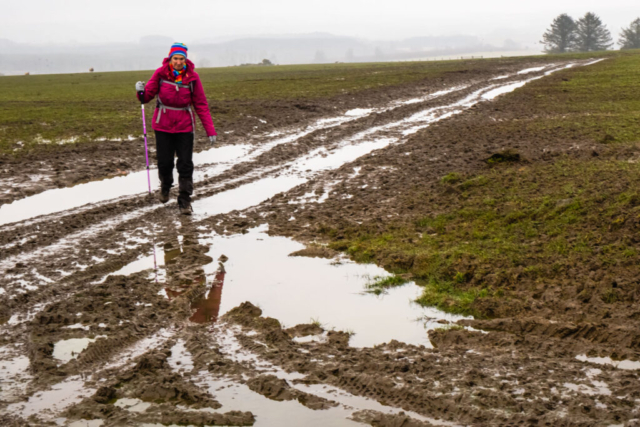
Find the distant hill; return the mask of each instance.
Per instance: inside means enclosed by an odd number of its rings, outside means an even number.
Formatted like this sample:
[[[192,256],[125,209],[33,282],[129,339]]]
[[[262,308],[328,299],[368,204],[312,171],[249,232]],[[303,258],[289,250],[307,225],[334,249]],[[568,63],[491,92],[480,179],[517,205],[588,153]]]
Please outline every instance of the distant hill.
[[[455,55],[460,53],[514,51],[519,49],[518,45],[510,40],[501,47],[485,44],[476,37],[463,35],[415,37],[399,41],[369,40],[323,33],[311,33],[239,38],[221,41],[203,40],[189,44],[191,58],[199,67],[218,67],[260,62],[265,58],[276,64],[389,61],[440,56]],[[0,39],[0,74],[23,74],[87,72],[91,67],[98,71],[124,71],[150,69],[156,68],[167,53],[170,44],[176,40],[166,36],[150,35],[140,39],[139,43],[128,43],[93,45],[36,45],[17,43],[7,39]]]

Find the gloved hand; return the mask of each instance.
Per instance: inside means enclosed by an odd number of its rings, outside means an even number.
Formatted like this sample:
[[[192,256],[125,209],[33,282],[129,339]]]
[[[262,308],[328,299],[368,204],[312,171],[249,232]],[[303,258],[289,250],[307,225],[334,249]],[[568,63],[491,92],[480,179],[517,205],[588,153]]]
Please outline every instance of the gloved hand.
[[[145,90],[145,82],[143,81],[138,81],[135,86],[136,90],[136,92],[141,92]]]
[[[214,135],[210,136],[209,135],[210,144],[213,146],[216,142],[216,136]]]

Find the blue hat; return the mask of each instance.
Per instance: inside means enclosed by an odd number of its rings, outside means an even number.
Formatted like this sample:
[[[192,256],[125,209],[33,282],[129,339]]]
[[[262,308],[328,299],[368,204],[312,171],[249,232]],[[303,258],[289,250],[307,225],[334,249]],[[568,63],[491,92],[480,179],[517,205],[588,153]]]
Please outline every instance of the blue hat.
[[[177,43],[176,41],[171,47],[169,54],[169,58],[170,58],[175,55],[181,55],[185,58],[187,58],[187,53],[188,49],[186,45],[182,43]]]

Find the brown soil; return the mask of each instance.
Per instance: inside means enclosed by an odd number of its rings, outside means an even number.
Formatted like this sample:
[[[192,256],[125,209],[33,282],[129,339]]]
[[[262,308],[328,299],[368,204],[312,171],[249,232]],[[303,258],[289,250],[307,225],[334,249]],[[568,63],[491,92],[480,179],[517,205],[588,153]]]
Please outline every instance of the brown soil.
[[[217,145],[231,145],[240,143],[260,144],[265,135],[275,130],[295,126],[303,126],[311,120],[357,108],[370,108],[386,101],[411,97],[445,86],[515,69],[516,65],[506,63],[494,69],[477,70],[473,72],[451,73],[442,77],[430,78],[418,82],[362,91],[356,98],[351,94],[338,96],[327,99],[267,101],[262,100],[248,101],[219,101],[209,107],[215,122],[216,114],[234,112],[235,120],[216,122],[216,127],[221,130]],[[51,189],[67,187],[82,183],[123,175],[145,169],[144,140],[140,138],[132,141],[103,141],[77,144],[59,145],[47,150],[41,150],[16,157],[7,155],[0,156],[0,182],[10,183],[9,192],[0,193],[0,205]],[[199,152],[210,147],[209,142],[198,123],[194,151]],[[150,163],[155,164],[155,137],[148,121]]]
[[[213,380],[241,386],[268,399],[298,403],[312,410],[328,412],[342,407],[340,392],[365,397],[399,410],[393,414],[354,407],[350,418],[371,426],[415,427],[435,425],[436,420],[472,426],[603,426],[619,424],[631,427],[640,416],[638,372],[581,362],[575,358],[581,354],[640,359],[637,309],[630,305],[618,316],[571,320],[560,295],[548,295],[546,309],[490,320],[469,320],[428,332],[434,349],[394,341],[371,348],[350,348],[348,332],[326,331],[326,341],[299,343],[292,338],[323,334],[321,325],[307,324],[284,328],[277,319],[263,317],[261,309],[246,301],[220,318],[215,309],[199,317],[200,309],[219,304],[225,272],[223,256],[213,281],[205,277],[204,266],[216,262],[207,255],[208,247],[197,239],[204,233],[234,234],[265,223],[273,234],[291,236],[306,242],[327,241],[327,228],[345,232],[352,226],[381,227],[390,218],[414,218],[440,190],[439,179],[453,170],[471,174],[489,167],[486,159],[509,148],[520,154],[520,162],[553,162],[560,154],[581,157],[633,154],[609,151],[592,141],[582,141],[576,149],[570,135],[552,138],[547,134],[504,133],[490,120],[515,120],[529,113],[524,100],[512,95],[478,106],[427,128],[404,141],[353,161],[250,209],[201,219],[178,216],[175,206],[163,207],[143,196],[57,214],[36,221],[9,225],[0,230],[0,243],[3,247],[0,304],[0,319],[14,319],[0,326],[0,346],[15,349],[30,359],[29,373],[34,377],[23,392],[0,400],[0,425],[53,425],[53,418],[32,416],[27,422],[9,408],[78,375],[92,393],[56,414],[69,420],[102,419],[105,427],[146,423],[206,425],[254,425],[257,414],[230,410],[204,384]],[[343,99],[338,109],[379,105],[392,98],[467,83],[469,88],[437,99],[407,105],[329,129],[319,130],[198,184],[197,200],[283,170],[283,164],[320,147],[331,148],[360,131],[407,117],[424,109],[460,100],[482,84],[487,75],[450,75],[428,89],[424,83],[385,92],[380,90],[356,100]],[[124,143],[102,144],[99,162],[59,172],[62,186],[80,179],[101,179],[105,169],[117,170],[116,154],[131,168],[139,154],[139,148]],[[262,117],[275,127],[302,123],[333,110],[333,99],[298,107],[268,105]],[[66,147],[68,156],[13,160],[4,163],[23,177],[36,172],[27,165],[38,159],[50,170],[76,164],[96,146]],[[159,281],[151,271],[105,277],[140,257],[148,256],[154,244],[160,245],[167,278]],[[53,357],[54,344],[60,340],[103,335],[71,362],[62,364]],[[168,362],[179,341],[191,356],[193,368],[179,372]],[[291,255],[333,257],[337,253],[318,243]],[[115,404],[123,398],[138,399],[150,405],[144,412],[131,412]],[[310,192],[321,196],[331,184],[331,192],[324,203],[289,204]],[[231,335],[243,351],[258,358],[236,358],[222,338]],[[305,391],[304,385],[320,385],[336,392],[334,400]],[[380,263],[390,268],[410,262],[394,258]],[[20,184],[21,190],[3,201],[8,202],[34,189]],[[128,220],[117,220],[121,215],[139,212],[142,207],[149,210]],[[280,371],[304,375],[296,380],[283,379]],[[301,112],[281,121],[282,110]],[[495,76],[516,69],[495,69]],[[259,365],[256,360],[271,363],[270,369]],[[239,137],[223,143],[248,142]],[[113,157],[103,152],[113,146]],[[65,327],[80,323],[83,329]],[[114,222],[97,228],[106,219]],[[8,359],[0,352],[0,363]]]

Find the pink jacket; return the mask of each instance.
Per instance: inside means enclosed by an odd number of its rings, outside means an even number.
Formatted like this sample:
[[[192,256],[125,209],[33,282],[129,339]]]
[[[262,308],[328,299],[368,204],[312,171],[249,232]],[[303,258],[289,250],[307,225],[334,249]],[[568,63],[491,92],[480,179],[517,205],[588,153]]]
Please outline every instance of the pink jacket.
[[[208,136],[217,135],[209,109],[206,97],[199,76],[195,71],[195,66],[190,60],[186,59],[187,71],[181,87],[173,84],[174,79],[170,69],[169,58],[164,58],[162,67],[158,68],[145,86],[144,99],[138,97],[141,102],[148,103],[157,95],[160,103],[154,112],[152,126],[154,130],[172,133],[194,132],[195,121],[194,110],[200,119]],[[188,106],[192,110],[186,110]]]

